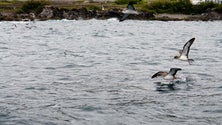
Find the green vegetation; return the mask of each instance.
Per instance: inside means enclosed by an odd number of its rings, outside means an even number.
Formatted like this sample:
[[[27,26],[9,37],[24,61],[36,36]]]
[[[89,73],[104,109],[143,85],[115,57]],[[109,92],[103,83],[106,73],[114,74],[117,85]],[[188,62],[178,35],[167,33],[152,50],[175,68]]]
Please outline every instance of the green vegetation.
[[[177,12],[182,13],[190,13],[192,6],[192,4],[188,1],[189,2],[185,1],[180,1],[176,2],[178,1],[166,0],[156,0],[152,2],[150,2],[150,3],[143,6],[144,11],[145,10],[149,10],[157,13],[179,13]]]
[[[101,11],[101,7],[99,6],[93,5],[89,5],[88,7],[87,5],[87,10],[93,10],[98,11],[96,10]]]
[[[0,4],[1,6],[6,5],[11,5],[13,3],[5,1],[0,1]]]
[[[199,14],[207,12],[212,9],[216,11],[217,12],[222,13],[222,4],[216,4],[212,2],[204,2],[196,5],[192,5],[189,0],[117,0],[113,3],[111,2],[107,2],[104,6],[106,10],[108,10],[114,8],[124,9],[129,2],[134,3],[135,3],[135,9],[136,7],[138,11],[148,12],[159,13],[168,13],[195,14]],[[0,1],[0,12],[7,11],[15,11],[19,13],[28,13],[32,12],[36,14],[39,14],[42,10],[45,5],[49,5],[61,8],[72,9],[78,9],[84,7],[86,7],[88,11],[89,10],[96,10],[100,11],[101,9],[101,3],[92,2],[86,3],[82,0],[78,0],[75,2],[47,2],[50,0],[31,0],[22,2],[17,0],[7,1],[9,0],[2,0],[4,1]]]
[[[215,11],[219,13],[222,13],[222,4],[220,4],[216,7]]]
[[[216,8],[216,9],[218,12],[222,12],[222,6],[221,4],[217,4],[212,2],[203,2],[199,4],[195,5],[192,5],[189,0],[178,0],[180,1],[174,0],[156,0],[151,2],[150,2],[144,5],[143,4],[142,10],[145,11],[151,11],[157,13],[174,13],[191,14],[200,14],[206,12],[211,9]]]
[[[28,13],[32,12],[37,14],[41,12],[44,6],[48,4],[49,3],[44,0],[38,1],[30,0],[26,2],[24,2],[24,3],[20,9],[19,8],[18,13]]]
[[[5,6],[9,5],[12,5],[18,3],[20,3],[16,0],[9,1],[5,0],[4,1],[0,1],[0,6],[7,5]]]
[[[203,2],[197,5],[193,6],[193,12],[199,14],[206,12],[211,9],[215,8],[219,5],[212,2]]]

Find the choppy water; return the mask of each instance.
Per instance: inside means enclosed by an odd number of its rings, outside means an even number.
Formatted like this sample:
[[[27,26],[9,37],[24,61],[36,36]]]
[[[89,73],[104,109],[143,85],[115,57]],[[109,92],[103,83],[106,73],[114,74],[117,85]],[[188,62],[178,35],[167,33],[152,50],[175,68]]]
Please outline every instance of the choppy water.
[[[187,125],[197,125],[220,124],[222,123],[222,56],[222,22],[186,22],[132,21],[128,20],[120,23],[115,19],[105,20],[69,21],[64,20],[58,21],[48,21],[31,23],[21,22],[0,22],[0,114],[0,124],[5,125],[117,125],[176,125],[180,124]],[[156,82],[166,82],[161,79],[151,79],[151,76],[158,71],[167,71],[172,67],[179,67],[183,69],[177,73],[182,78],[175,83],[174,89],[156,84]],[[182,49],[183,45],[192,37],[196,39],[190,50],[190,57],[196,61],[191,65],[186,62],[174,60],[173,57],[178,54],[178,49]]]

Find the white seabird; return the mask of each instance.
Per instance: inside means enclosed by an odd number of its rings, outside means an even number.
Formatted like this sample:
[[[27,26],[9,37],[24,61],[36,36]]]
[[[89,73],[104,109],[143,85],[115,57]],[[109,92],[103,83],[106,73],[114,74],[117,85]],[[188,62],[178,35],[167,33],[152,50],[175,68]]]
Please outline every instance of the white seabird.
[[[139,14],[139,11],[138,13],[133,5],[133,2],[129,2],[127,6],[127,8],[126,8],[121,12],[124,14],[120,20],[119,19],[120,22],[125,20],[128,16],[132,14],[137,15]]]
[[[179,56],[175,56],[174,59],[180,59],[178,60],[188,61],[189,64],[191,64],[191,62],[195,61],[193,59],[189,59],[188,55],[190,50],[190,48],[193,43],[195,39],[196,38],[194,38],[190,39],[183,47],[183,50],[179,50],[179,54],[181,54]]]

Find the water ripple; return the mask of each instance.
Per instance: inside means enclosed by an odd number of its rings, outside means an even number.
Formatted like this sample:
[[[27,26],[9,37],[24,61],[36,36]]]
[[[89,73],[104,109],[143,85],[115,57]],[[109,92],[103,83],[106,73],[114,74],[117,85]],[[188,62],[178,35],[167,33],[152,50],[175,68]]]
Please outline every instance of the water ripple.
[[[128,20],[121,23],[116,19],[102,20],[59,20],[28,22],[0,22],[0,31],[1,35],[0,46],[0,64],[1,72],[0,76],[1,80],[0,85],[0,124],[37,125],[47,124],[54,125],[60,124],[65,125],[75,124],[76,125],[99,125],[110,124],[116,125],[155,124],[169,124],[173,125],[182,124],[220,124],[222,120],[221,102],[222,98],[221,87],[221,63],[222,59],[221,54],[221,22],[195,22],[175,21],[171,22],[153,21],[142,21]],[[194,64],[190,65],[185,61],[174,60],[173,58],[183,46],[186,41],[194,36],[196,39],[190,50],[190,57],[195,60]],[[177,74],[181,79],[170,84],[170,82],[160,78],[151,80],[151,76],[158,71],[167,71],[172,67],[181,67],[183,70]]]

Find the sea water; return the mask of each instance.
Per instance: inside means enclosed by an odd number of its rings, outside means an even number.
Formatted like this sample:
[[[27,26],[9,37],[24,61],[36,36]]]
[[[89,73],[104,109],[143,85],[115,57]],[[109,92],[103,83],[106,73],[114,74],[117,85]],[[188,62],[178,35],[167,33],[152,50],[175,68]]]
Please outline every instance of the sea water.
[[[166,22],[158,21],[138,21],[128,20],[121,22],[115,19],[103,20],[60,20],[28,22],[0,22],[0,124],[3,125],[161,125],[197,125],[222,124],[222,54],[222,21],[205,22],[197,21],[170,21]],[[169,71],[169,69],[174,67],[181,68],[176,75],[181,78],[177,80],[171,85],[163,85],[171,82],[159,78],[151,79],[151,76],[158,71]],[[194,61],[190,66],[188,62],[173,59],[186,42],[194,36],[196,39],[191,47],[189,55]]]

